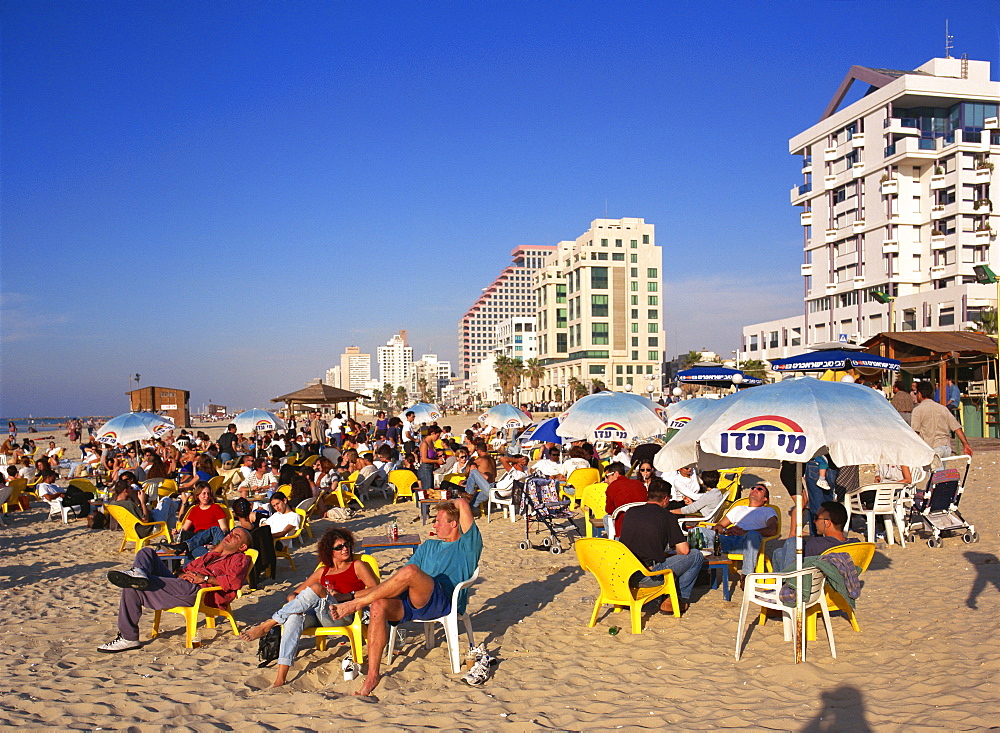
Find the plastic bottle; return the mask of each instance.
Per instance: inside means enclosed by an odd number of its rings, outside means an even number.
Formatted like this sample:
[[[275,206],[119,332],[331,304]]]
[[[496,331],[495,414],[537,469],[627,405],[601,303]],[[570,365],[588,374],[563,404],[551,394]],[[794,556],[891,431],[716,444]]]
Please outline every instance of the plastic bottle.
[[[390,537],[392,541],[397,541],[399,537],[399,534],[397,522],[393,520],[390,531]]]

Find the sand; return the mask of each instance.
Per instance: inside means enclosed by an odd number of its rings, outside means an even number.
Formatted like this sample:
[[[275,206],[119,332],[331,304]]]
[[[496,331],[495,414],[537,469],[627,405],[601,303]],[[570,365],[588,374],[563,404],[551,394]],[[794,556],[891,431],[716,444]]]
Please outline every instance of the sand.
[[[1000,452],[977,454],[962,507],[981,533],[981,543],[967,546],[956,536],[936,550],[919,541],[905,547],[880,545],[858,604],[861,633],[853,632],[844,617],[833,618],[839,659],[831,659],[822,629],[804,664],[793,664],[791,643],[783,641],[779,622],[753,628],[741,662],[733,657],[740,593],[728,604],[720,592],[699,584],[691,611],[681,620],[656,614],[645,619],[642,635],[629,634],[627,614],[605,614],[592,629],[586,626],[598,586],[593,578],[581,572],[572,550],[558,557],[542,550],[517,550],[525,525],[496,518],[480,522],[485,541],[480,580],[469,602],[477,637],[501,661],[483,688],[471,688],[450,673],[441,631],[437,648],[425,651],[417,628],[411,628],[403,652],[387,667],[375,700],[351,696],[360,681],[343,682],[339,663],[347,648],[332,641],[324,653],[304,639],[286,688],[268,690],[275,670],[256,668],[256,644],[241,643],[226,626],[210,630],[201,625],[202,647],[185,650],[181,616],[165,613],[160,636],[136,651],[113,655],[99,654],[95,647],[114,637],[118,591],[104,579],[108,569],[128,567],[132,552],[119,553],[120,534],[47,520],[41,504],[13,516],[0,531],[0,601],[8,619],[0,630],[4,664],[0,725],[60,729],[210,730],[457,729],[511,730],[643,728],[825,730],[983,729],[996,724],[1000,663],[1000,545],[993,521]],[[292,573],[281,559],[277,580],[233,603],[241,627],[261,621],[279,607],[289,586],[303,579],[315,556],[315,539],[293,553],[300,572]],[[386,505],[380,499],[346,525],[362,536],[381,533],[394,517],[403,531],[428,535],[412,504]],[[386,573],[398,568],[408,553],[396,551],[376,555]],[[142,623],[142,639],[148,641],[152,615]],[[772,491],[778,504],[789,505],[787,497]],[[623,626],[621,634],[609,635],[611,625]]]

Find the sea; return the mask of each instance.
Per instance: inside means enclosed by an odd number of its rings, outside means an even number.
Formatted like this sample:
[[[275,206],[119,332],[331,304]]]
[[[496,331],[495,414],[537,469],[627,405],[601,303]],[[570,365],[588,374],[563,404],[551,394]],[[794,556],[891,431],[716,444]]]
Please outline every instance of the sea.
[[[60,417],[46,416],[36,417],[31,416],[27,417],[0,417],[0,433],[6,435],[9,421],[14,421],[19,435],[27,434],[29,426],[41,433],[64,429],[65,424],[75,416],[64,416]],[[99,426],[111,418],[94,416],[95,424]],[[79,418],[85,426],[89,416]]]

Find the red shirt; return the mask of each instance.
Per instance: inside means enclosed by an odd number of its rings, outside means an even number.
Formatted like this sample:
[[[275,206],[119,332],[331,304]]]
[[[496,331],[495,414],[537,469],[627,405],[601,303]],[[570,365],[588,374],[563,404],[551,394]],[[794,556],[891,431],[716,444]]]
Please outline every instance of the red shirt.
[[[610,514],[619,507],[630,503],[647,501],[647,490],[645,484],[635,479],[620,476],[608,486],[606,492],[606,513]],[[615,524],[616,535],[620,537],[624,513],[617,517]]]
[[[227,520],[227,517],[223,509],[217,504],[213,503],[207,509],[203,509],[200,505],[195,505],[189,513],[187,518],[191,520],[193,524],[193,530],[197,532],[217,526],[220,519]]]
[[[222,591],[210,591],[205,594],[205,600],[208,605],[219,608],[233,600],[236,596],[236,591],[240,589],[245,582],[250,566],[250,557],[243,553],[239,552],[224,556],[212,551],[194,560],[185,567],[185,571],[212,576]]]

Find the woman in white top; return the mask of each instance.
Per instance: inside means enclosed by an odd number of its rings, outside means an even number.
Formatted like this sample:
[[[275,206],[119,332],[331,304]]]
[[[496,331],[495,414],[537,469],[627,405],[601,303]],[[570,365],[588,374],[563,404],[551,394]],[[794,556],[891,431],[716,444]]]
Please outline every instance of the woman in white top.
[[[254,460],[253,467],[254,471],[238,486],[238,492],[240,497],[249,499],[251,493],[263,493],[277,485],[277,480],[273,473],[269,470],[268,461],[263,458],[258,458]]]

